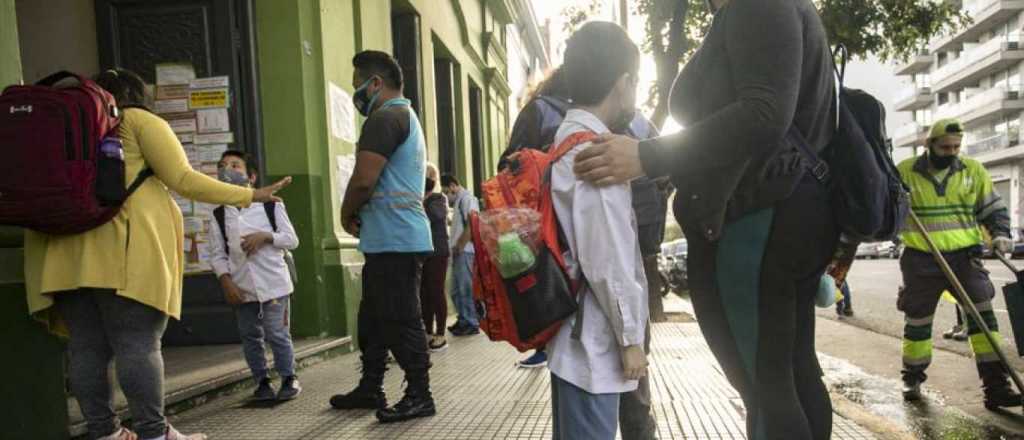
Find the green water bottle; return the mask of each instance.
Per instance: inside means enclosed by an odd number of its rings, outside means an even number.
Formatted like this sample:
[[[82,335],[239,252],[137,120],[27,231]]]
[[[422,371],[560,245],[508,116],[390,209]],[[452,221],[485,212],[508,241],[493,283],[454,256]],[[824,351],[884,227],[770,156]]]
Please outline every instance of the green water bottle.
[[[535,262],[535,257],[530,247],[522,241],[518,234],[514,232],[510,232],[500,235],[498,242],[498,268],[503,278],[508,279],[512,278],[525,272],[531,268]]]

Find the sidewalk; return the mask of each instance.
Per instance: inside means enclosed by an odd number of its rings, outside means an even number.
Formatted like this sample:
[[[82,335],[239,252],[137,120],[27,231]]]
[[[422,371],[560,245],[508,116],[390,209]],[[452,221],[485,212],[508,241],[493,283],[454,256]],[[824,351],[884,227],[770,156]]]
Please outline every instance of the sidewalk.
[[[331,395],[350,390],[358,380],[359,365],[358,354],[349,354],[311,367],[299,373],[304,392],[298,400],[270,407],[246,404],[249,389],[172,418],[172,423],[183,432],[206,432],[212,440],[257,439],[275,440],[296,439],[550,439],[549,373],[546,369],[530,370],[516,369],[514,363],[523,356],[507,345],[490,342],[484,335],[466,338],[450,338],[451,348],[433,356],[432,385],[438,408],[438,416],[394,425],[378,425],[371,411],[340,412],[331,409],[328,402]],[[738,395],[727,383],[694,322],[671,322],[654,325],[651,368],[654,405],[661,439],[744,439],[743,407]],[[835,414],[833,439],[876,439],[869,431]],[[389,373],[386,384],[389,401],[396,402],[401,396],[401,371],[395,366]],[[687,315],[673,314],[676,321],[689,321]]]

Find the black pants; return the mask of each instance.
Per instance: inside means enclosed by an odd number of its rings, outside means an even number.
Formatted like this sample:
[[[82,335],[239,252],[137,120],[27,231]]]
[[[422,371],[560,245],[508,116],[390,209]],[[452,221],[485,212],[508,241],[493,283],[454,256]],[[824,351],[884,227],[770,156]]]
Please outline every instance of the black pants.
[[[423,258],[418,254],[398,253],[366,254],[362,281],[363,291],[358,316],[358,338],[363,366],[362,386],[377,389],[381,387],[386,369],[387,354],[389,349],[404,373],[408,385],[407,394],[429,394],[429,355],[421,314],[419,292],[421,285]]]
[[[817,440],[831,438],[832,407],[815,351],[814,299],[819,282],[837,242],[838,234],[825,188],[812,179],[805,178],[790,197],[771,208],[750,214],[729,224],[718,242],[709,242],[697,234],[688,234],[690,249],[689,270],[694,308],[703,333],[730,382],[742,396],[747,410],[747,431],[749,439]]]

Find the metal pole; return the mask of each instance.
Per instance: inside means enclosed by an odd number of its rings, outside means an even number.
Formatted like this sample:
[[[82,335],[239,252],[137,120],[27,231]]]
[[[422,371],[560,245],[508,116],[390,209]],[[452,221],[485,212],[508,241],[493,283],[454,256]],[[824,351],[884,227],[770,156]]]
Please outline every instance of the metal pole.
[[[628,6],[628,0],[619,0],[619,19],[621,27],[628,32],[629,11]]]
[[[981,328],[986,338],[1008,371],[1015,385],[1019,391],[1024,391],[1024,383],[1018,373],[1011,365],[1001,346],[992,335],[990,330],[971,300],[964,287],[954,273],[916,214],[910,210],[910,217],[915,227],[923,236],[933,256],[943,272],[954,288],[957,299],[961,306],[968,314]]]

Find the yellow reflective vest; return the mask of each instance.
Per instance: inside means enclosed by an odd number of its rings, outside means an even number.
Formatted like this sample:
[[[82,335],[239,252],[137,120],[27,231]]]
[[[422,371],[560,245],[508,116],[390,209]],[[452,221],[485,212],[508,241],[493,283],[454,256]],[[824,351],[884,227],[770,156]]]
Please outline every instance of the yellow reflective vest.
[[[911,208],[921,220],[933,240],[942,252],[952,252],[983,244],[981,224],[985,224],[994,235],[1009,236],[1009,220],[1007,210],[999,195],[995,192],[992,181],[986,169],[976,160],[966,157],[961,157],[954,161],[945,175],[934,175],[930,169],[927,154],[905,160],[897,166],[903,181],[911,190]],[[928,252],[927,242],[908,220],[901,237],[907,247],[918,250]]]

